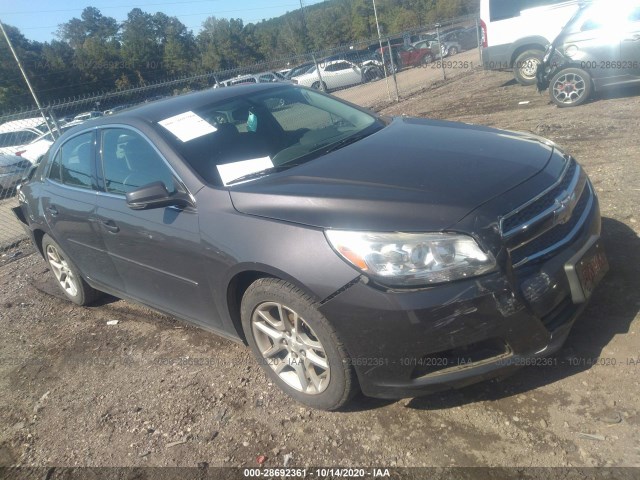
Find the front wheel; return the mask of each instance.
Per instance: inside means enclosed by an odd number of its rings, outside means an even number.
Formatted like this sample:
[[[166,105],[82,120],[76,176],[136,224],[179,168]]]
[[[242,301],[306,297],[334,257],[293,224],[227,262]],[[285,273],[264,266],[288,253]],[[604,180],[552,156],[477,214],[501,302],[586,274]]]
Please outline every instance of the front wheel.
[[[319,83],[321,82],[314,82],[311,86],[311,88],[318,90],[322,90],[326,92],[327,91],[327,87],[325,82]]]
[[[46,260],[60,287],[67,298],[72,302],[78,305],[87,305],[98,299],[101,293],[89,286],[82,278],[76,266],[62,249],[49,235],[45,234],[42,240],[42,249]]]
[[[458,53],[458,49],[455,47],[450,47],[448,51],[447,56],[453,56],[457,54]]]
[[[570,68],[560,71],[553,77],[550,83],[549,92],[551,100],[560,107],[570,107],[580,105],[587,101],[591,95],[592,89],[591,76],[586,71],[575,68]]]
[[[333,328],[321,313],[315,308],[311,299],[296,287],[281,280],[272,278],[262,278],[253,283],[244,294],[241,305],[241,317],[243,329],[250,347],[269,378],[283,391],[298,401],[311,407],[324,410],[335,410],[345,405],[358,391],[357,380],[344,346],[340,342]]]
[[[514,68],[514,74],[515,78],[521,85],[528,86],[536,84],[537,80],[536,75],[538,66],[542,63],[544,52],[536,49],[532,49],[523,52],[516,58]]]

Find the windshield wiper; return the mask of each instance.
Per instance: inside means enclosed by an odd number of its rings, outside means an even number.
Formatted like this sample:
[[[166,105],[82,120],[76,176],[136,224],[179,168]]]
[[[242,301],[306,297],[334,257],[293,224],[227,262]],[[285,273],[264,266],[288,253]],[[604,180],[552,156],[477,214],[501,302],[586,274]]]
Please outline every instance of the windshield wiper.
[[[328,147],[321,150],[325,153],[329,153],[337,150],[351,144],[356,142],[370,135],[375,132],[365,131],[345,138],[329,145]]]
[[[271,167],[236,178],[226,184],[228,186],[249,180],[256,179],[272,174],[277,172],[286,170],[300,164],[298,163],[287,163],[277,166]]]

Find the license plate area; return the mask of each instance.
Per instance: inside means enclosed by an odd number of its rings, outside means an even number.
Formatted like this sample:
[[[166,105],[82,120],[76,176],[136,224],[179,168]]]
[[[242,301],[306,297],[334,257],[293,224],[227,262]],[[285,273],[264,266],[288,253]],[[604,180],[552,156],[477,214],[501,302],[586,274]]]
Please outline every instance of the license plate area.
[[[609,269],[608,260],[601,241],[599,237],[593,237],[586,246],[565,264],[565,269],[571,290],[572,298],[574,304],[583,303],[589,299],[595,289]]]

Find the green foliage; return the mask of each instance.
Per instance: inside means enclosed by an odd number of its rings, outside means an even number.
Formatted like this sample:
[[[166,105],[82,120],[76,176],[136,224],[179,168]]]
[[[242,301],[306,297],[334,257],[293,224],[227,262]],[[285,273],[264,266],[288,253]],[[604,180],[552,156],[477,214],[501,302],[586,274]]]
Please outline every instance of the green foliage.
[[[15,27],[4,26],[42,102],[94,92],[121,89],[164,79],[247,66],[270,58],[303,54],[312,50],[321,51],[362,40],[378,38],[372,0],[328,0],[305,7],[304,13],[299,9],[266,21],[244,25],[243,20],[209,17],[196,37],[179,19],[160,12],[151,14],[134,7],[122,23],[104,15],[95,7],[85,7],[80,16],[60,25],[56,34],[58,39],[44,43],[28,41]],[[477,12],[479,0],[376,0],[377,14],[384,35]],[[0,112],[32,104],[30,95],[4,39],[0,40]]]

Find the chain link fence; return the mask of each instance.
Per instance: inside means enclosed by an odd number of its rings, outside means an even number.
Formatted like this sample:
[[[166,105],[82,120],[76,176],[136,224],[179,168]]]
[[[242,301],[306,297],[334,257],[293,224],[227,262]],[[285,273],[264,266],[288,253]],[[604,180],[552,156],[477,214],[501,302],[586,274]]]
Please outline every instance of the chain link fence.
[[[304,55],[279,58],[242,68],[168,80],[131,89],[100,93],[79,98],[61,100],[45,106],[41,110],[31,109],[0,115],[0,252],[4,258],[13,254],[8,251],[26,238],[26,232],[11,210],[18,205],[15,187],[35,164],[43,158],[53,141],[68,129],[94,117],[114,114],[123,109],[168,97],[211,88],[228,88],[238,84],[280,81],[286,81],[326,91],[340,98],[376,111],[429,88],[435,84],[464,74],[481,65],[480,34],[477,17],[471,16],[413,29],[390,36],[323,51],[310,52]]]

